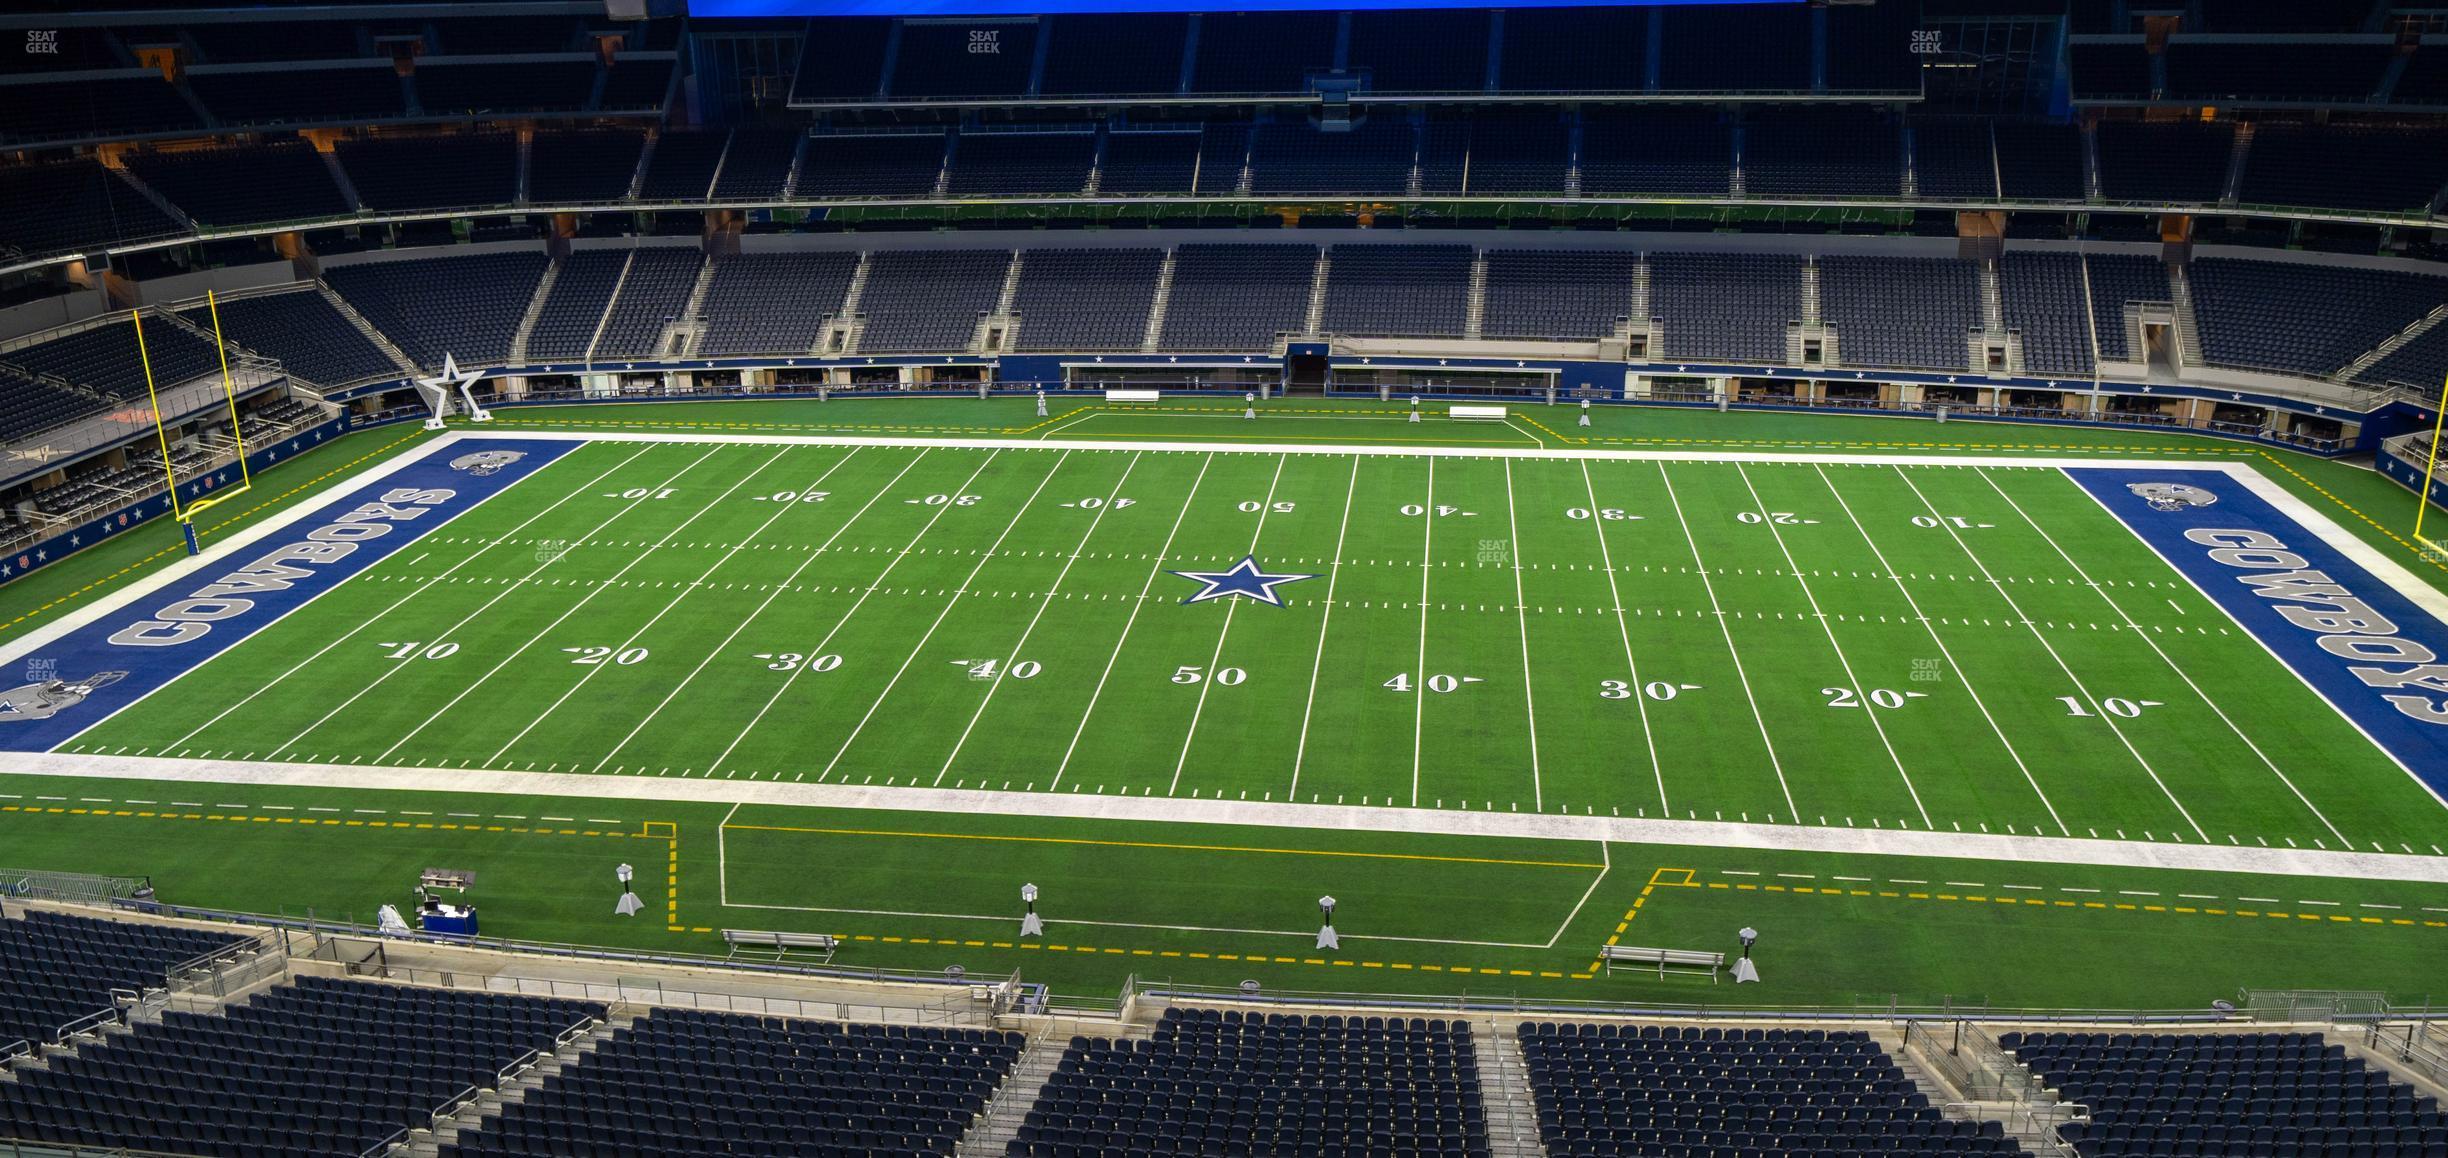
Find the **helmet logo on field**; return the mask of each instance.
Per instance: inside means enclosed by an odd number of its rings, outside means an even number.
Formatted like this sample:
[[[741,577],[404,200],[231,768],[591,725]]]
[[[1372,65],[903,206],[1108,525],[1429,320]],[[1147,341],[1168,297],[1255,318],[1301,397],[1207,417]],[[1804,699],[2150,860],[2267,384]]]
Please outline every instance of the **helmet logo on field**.
[[[525,452],[502,450],[493,450],[469,453],[455,458],[448,464],[452,469],[464,471],[479,477],[490,476],[525,457]]]
[[[2129,484],[2128,490],[2138,496],[2153,510],[2164,512],[2174,512],[2196,507],[2206,507],[2216,503],[2218,496],[2207,490],[2187,484],[2157,482]]]
[[[44,720],[80,703],[95,691],[124,679],[128,673],[117,671],[103,671],[76,682],[54,679],[38,681],[0,692],[0,723]]]

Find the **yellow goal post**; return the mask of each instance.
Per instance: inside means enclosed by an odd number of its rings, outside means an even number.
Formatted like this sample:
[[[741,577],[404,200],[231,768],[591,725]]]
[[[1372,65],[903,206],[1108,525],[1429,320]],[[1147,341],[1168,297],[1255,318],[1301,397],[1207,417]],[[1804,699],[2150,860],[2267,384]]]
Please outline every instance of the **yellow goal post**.
[[[2423,472],[2416,485],[2417,511],[2412,535],[2418,549],[2436,559],[2448,560],[2448,532],[2427,531],[2426,520],[2435,503],[2430,494],[2438,481],[2444,430],[2448,432],[2448,378],[2444,378],[2440,397],[2434,401],[2434,424],[2424,456]],[[2437,533],[2438,539],[2428,536]]]
[[[173,517],[181,526],[189,554],[200,554],[200,539],[193,519],[205,510],[251,491],[252,481],[243,425],[236,402],[234,381],[229,368],[227,347],[218,314],[216,295],[208,289],[206,301],[233,438],[240,477],[239,484],[182,501],[165,419],[159,403],[158,389],[144,333],[141,309],[130,312],[157,437],[157,442]]]

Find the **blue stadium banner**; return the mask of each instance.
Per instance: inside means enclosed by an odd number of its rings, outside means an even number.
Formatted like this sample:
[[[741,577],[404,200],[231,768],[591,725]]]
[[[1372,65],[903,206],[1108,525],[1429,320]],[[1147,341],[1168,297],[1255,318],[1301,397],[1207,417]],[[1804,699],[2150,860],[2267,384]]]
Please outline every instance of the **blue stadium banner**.
[[[1019,16],[1091,13],[1207,12],[1220,10],[1211,0],[912,0],[688,0],[691,17],[856,16],[890,17]],[[1487,8],[1486,0],[1340,0],[1330,3],[1317,0],[1239,0],[1223,11],[1238,12]],[[1804,0],[1620,0],[1609,7],[1648,7],[1775,3],[1796,4]],[[1504,7],[1590,7],[1586,0],[1511,0]]]

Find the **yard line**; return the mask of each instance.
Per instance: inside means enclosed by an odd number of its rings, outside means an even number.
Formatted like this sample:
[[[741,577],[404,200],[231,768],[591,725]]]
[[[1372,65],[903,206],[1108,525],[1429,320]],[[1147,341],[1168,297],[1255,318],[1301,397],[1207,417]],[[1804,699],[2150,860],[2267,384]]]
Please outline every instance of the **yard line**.
[[[2024,761],[1944,642],[1934,622],[1922,612],[1908,585],[1896,572],[1822,465],[1815,465],[1814,469],[1869,547],[1880,570],[1888,575],[1914,615],[1921,623],[1946,662],[2044,806],[2063,835],[2070,835],[2070,831]],[[1939,521],[1962,547],[1962,539],[1942,517]]]
[[[2114,714],[2103,709],[2092,693],[2010,592],[1963,539],[1955,527],[1946,519],[1900,465],[1896,470],[1916,496],[1981,573],[1985,581],[2006,603],[2010,611],[2034,636],[2087,703],[2094,715],[2106,722],[2113,734],[2203,841],[2208,841],[2207,834],[2118,724]]]
[[[2089,575],[2027,511],[1996,483],[1987,470],[1976,468],[1976,472],[2075,570],[2077,576],[2095,592],[2134,635],[2142,640],[2187,685],[2287,788],[2337,839],[2352,849],[2353,844],[2306,796],[2302,791],[2225,712],[2108,593],[2106,587],[2091,580]],[[2088,497],[2090,492],[2067,479]]]
[[[948,502],[937,507],[934,513],[903,547],[893,553],[887,564],[865,588],[819,642],[803,653],[810,659],[795,667],[751,720],[713,761],[705,765],[709,777],[720,767],[795,683],[796,679],[811,667],[813,659],[823,654],[825,648],[890,574],[943,515],[953,509],[953,504]],[[1000,453],[999,449],[989,453],[953,493],[963,493]],[[889,490],[890,483],[871,497],[867,505],[871,506]],[[913,467],[933,449],[928,447],[912,463]]]
[[[1135,451],[1077,543],[1067,557],[1062,568],[1044,593],[1035,612],[1005,658],[999,670],[1003,673],[990,683],[986,693],[939,770],[933,784],[939,786],[1010,671],[1047,609],[1051,606],[1069,571],[1079,559],[1098,528],[1104,515],[1113,508],[1114,502],[1144,453]]]
[[[1665,462],[1660,461],[1658,469],[1694,559],[1696,570],[1702,581],[1744,692],[1759,731],[1773,771],[1779,781],[1781,792],[1788,806],[1788,813],[1796,824],[1801,823],[1801,817],[1778,758],[1774,744],[1731,633],[1730,621],[1719,600],[1694,534],[1682,509]]]
[[[1581,896],[1542,948],[1553,948],[1575,920],[1597,888],[1611,872],[1611,855],[1608,841],[1599,841],[1602,859],[1601,869]]]
[[[1217,668],[1237,607],[1243,600],[1228,598],[1222,626],[1204,678],[1200,682],[1193,713],[1168,789],[1168,796],[1176,792],[1203,710],[1204,702],[1215,681]],[[1273,494],[1277,492],[1281,472],[1289,456],[1279,454],[1277,466],[1271,478],[1269,488],[1260,505],[1258,521],[1253,531],[1249,553],[1253,555],[1263,533],[1264,527],[1273,507]]]
[[[775,504],[772,513],[754,529],[728,546],[695,580],[683,585],[667,604],[615,648],[615,655],[631,647],[693,592],[706,583],[723,564],[745,549],[785,513],[803,504],[795,501]],[[596,664],[549,706],[501,747],[486,763],[497,760],[547,718],[610,664]],[[802,496],[821,483],[857,452],[853,447],[852,454],[840,457],[816,479],[799,490]],[[748,474],[753,477],[782,456],[778,454]]]
[[[851,731],[823,771],[829,775],[889,695],[961,597],[995,555],[1009,534],[1073,452],[1066,449],[1015,512],[1014,516],[952,593],[948,600],[859,722]]]
[[[1145,606],[1156,577],[1161,574],[1172,544],[1214,458],[1212,450],[1203,457],[1200,470],[1164,543],[1156,554],[1147,579],[1135,600],[1122,632],[1083,712],[1082,718],[1049,785],[1049,791],[1057,788],[1089,722],[1141,609]]]
[[[1308,687],[1292,776],[1287,799],[1296,793],[1305,756],[1306,742],[1314,708],[1315,689],[1322,666],[1322,656],[1335,602],[1335,592],[1346,541],[1350,511],[1356,491],[1356,481],[1360,457],[1352,455],[1351,472],[1347,486],[1346,502],[1340,517],[1337,542],[1330,567],[1325,609],[1313,658],[1312,674]]]
[[[787,452],[785,448],[754,470],[742,474],[713,500],[673,528],[653,544],[641,550],[605,582],[591,586],[585,594],[524,643],[512,649],[486,673],[466,685],[431,715],[375,758],[377,764],[388,760],[391,755],[532,647],[542,640],[601,593],[618,583],[620,579],[704,515],[716,509],[760,471]]]
[[[389,666],[369,684],[340,703],[316,721],[286,741],[267,750],[268,754],[277,754],[292,749],[295,744],[387,681],[393,675],[407,668],[405,663]],[[541,562],[516,582],[504,585],[500,592],[437,635],[438,639],[446,639],[567,555],[567,550]],[[570,547],[579,546],[625,515],[637,509],[640,504],[631,501],[585,533],[570,541]],[[657,489],[668,486],[722,449],[715,446],[656,485]]]
[[[1533,778],[1534,810],[1543,811],[1543,790],[1537,738],[1535,708],[1527,634],[1526,613],[1514,489],[1510,460],[1504,460],[1504,470],[1507,487],[1508,524],[1511,537],[1511,568],[1516,588],[1516,606],[1524,679],[1525,709],[1529,735],[1530,765]]]
[[[1598,517],[1599,504],[1595,497],[1594,484],[1585,459],[1580,464],[1591,516],[1589,521],[1601,550],[1602,564],[1606,572],[1612,606],[1629,671],[1632,691],[1658,788],[1662,816],[1670,816],[1671,809],[1646,705],[1647,700],[1628,634],[1628,617],[1622,604],[1611,556],[1611,550],[1603,530],[1604,520]]]
[[[1434,474],[1435,458],[1427,459],[1427,494],[1422,508],[1423,538],[1422,578],[1418,651],[1414,675],[1415,687],[1414,751],[1412,764],[1411,805],[1417,808],[1420,796],[1421,750],[1426,689],[1425,652],[1427,633],[1429,582],[1433,567],[1432,536],[1435,516],[1434,493]]]
[[[488,551],[593,487],[603,479],[652,449],[653,444],[641,444],[636,451],[603,471],[437,575],[416,586],[393,603],[335,638],[265,684],[171,743],[170,748],[181,745],[283,682],[305,667],[399,608],[419,594],[443,582]]]
[[[1803,571],[1783,539],[1781,531],[1748,477],[1747,470],[1738,462],[1736,468],[1752,498],[1764,524],[1770,531],[1828,640],[1862,709],[1898,771],[1926,826],[1933,824],[1900,757],[1886,733],[1876,707],[1871,702],[1833,630],[1832,623],[1817,602]]]
[[[780,585],[776,586],[749,616],[743,617],[725,638],[650,712],[590,771],[598,772],[648,725],[757,618],[784,592],[792,589],[801,574],[829,550],[832,544],[853,525],[924,456],[924,452],[912,457],[896,475],[876,490],[867,501],[806,557]],[[816,483],[821,484],[833,471],[829,469]],[[848,462],[846,456],[834,469]]]

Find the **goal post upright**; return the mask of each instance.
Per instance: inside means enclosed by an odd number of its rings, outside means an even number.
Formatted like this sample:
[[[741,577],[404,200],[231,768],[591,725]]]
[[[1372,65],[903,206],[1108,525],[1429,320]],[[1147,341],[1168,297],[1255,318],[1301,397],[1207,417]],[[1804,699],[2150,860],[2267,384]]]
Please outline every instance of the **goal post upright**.
[[[251,487],[251,473],[240,415],[236,404],[234,382],[229,369],[226,343],[218,315],[216,294],[208,288],[206,298],[229,413],[232,425],[232,436],[238,447],[238,461],[241,471],[240,493]]]
[[[2422,479],[2416,489],[2417,513],[2412,535],[2419,549],[2448,557],[2448,543],[2436,542],[2425,535],[2426,516],[2434,503],[2430,494],[2438,476],[2443,432],[2448,430],[2448,377],[2444,377],[2440,397],[2434,401],[2435,419]]]
[[[155,423],[161,462],[164,471],[170,511],[184,531],[189,555],[201,552],[193,528],[180,502],[175,473],[166,434],[166,426],[159,406],[157,390],[141,322],[141,309],[130,313],[139,351],[140,366],[147,387],[149,404]]]

